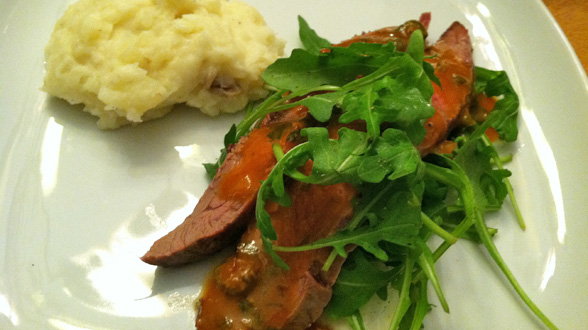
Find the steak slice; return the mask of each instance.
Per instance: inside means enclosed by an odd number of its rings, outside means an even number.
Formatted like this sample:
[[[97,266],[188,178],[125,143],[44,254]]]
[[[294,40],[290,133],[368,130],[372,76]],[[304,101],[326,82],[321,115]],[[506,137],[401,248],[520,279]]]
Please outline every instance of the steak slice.
[[[336,47],[347,47],[352,44],[357,42],[370,43],[376,43],[385,44],[390,42],[394,42],[396,47],[399,51],[405,51],[412,33],[417,30],[421,30],[425,39],[428,33],[427,29],[430,19],[430,14],[428,13],[423,14],[419,20],[410,20],[399,26],[386,27],[376,30],[362,33],[342,42],[332,45]]]
[[[321,269],[331,252],[330,248],[298,252],[281,253],[280,255],[289,266],[291,270],[285,270],[274,264],[264,250],[259,231],[253,223],[241,239],[237,254],[216,269],[215,274],[206,284],[197,323],[198,330],[221,329],[278,329],[301,330],[308,328],[321,314],[331,297],[333,285],[337,277],[344,259],[338,257],[327,272]],[[277,244],[283,246],[295,246],[316,241],[321,238],[330,236],[345,225],[353,214],[352,201],[357,192],[351,185],[345,184],[322,186],[292,182],[288,189],[292,202],[291,207],[282,207],[270,202],[267,207],[278,236]]]
[[[337,278],[344,260],[339,256],[327,271],[321,270],[332,250],[330,247],[321,249],[299,252],[291,252],[279,254],[285,262],[291,269],[286,271],[271,263],[260,277],[258,285],[253,288],[246,298],[248,303],[258,312],[258,319],[262,329],[277,329],[300,330],[307,328],[318,319],[331,298],[333,285]],[[349,184],[338,184],[330,186],[309,185],[295,182],[290,189],[290,195],[292,199],[292,206],[288,208],[280,207],[269,211],[278,236],[277,245],[284,246],[296,246],[310,243],[332,235],[346,225],[353,215],[352,201],[358,192]]]
[[[295,141],[290,138],[291,134],[297,132],[303,127],[307,112],[305,107],[299,106],[264,120],[263,126],[254,130],[247,136],[240,139],[238,143],[231,147],[224,162],[192,212],[183,223],[154,243],[149,250],[141,259],[147,263],[160,266],[177,266],[197,260],[216,252],[236,241],[243,232],[250,219],[260,182],[265,179],[276,163],[272,148],[273,143],[279,143],[283,149],[288,150],[295,145]]]
[[[426,60],[435,67],[434,73],[439,79],[442,85],[433,84],[434,92],[431,103],[435,110],[435,114],[426,121],[425,126],[427,132],[423,141],[418,147],[423,156],[434,151],[439,144],[445,140],[447,136],[457,125],[461,116],[470,107],[474,92],[475,72],[472,55],[472,48],[468,31],[460,22],[454,22],[442,35],[438,41],[427,51],[431,55],[436,55]]]

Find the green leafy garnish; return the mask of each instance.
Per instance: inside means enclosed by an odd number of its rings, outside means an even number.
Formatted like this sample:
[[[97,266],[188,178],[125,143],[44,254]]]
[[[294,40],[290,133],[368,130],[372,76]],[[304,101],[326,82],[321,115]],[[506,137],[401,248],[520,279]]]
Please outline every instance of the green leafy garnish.
[[[304,47],[308,52],[313,53],[319,53],[322,49],[331,47],[331,43],[327,40],[319,36],[308,24],[301,16],[298,16],[299,28],[299,36],[302,43]]]
[[[486,120],[481,126],[485,128],[490,126],[495,128],[501,139],[507,142],[512,142],[517,139],[518,131],[517,120],[519,104],[519,100],[517,95],[510,83],[508,76],[505,71],[492,71],[484,68],[476,67],[476,81],[474,86],[477,93],[483,93],[490,97],[501,97],[494,106],[494,110],[491,112]],[[481,136],[483,131],[479,130],[475,137]]]

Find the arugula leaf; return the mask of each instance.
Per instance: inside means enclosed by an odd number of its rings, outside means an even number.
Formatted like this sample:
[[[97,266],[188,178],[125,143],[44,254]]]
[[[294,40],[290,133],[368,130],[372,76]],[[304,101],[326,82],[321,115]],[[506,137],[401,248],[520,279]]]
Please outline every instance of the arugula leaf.
[[[266,200],[271,200],[283,206],[289,206],[291,202],[285,190],[284,177],[284,173],[289,169],[295,169],[305,164],[307,160],[307,152],[308,144],[304,143],[293,148],[285,155],[281,155],[277,157],[278,161],[266,179],[262,183],[258,192],[256,202],[255,213],[257,221],[257,226],[261,232],[261,236],[264,241],[264,245],[268,254],[277,257],[272,250],[271,240],[277,240],[277,234],[271,222],[271,217],[265,209]],[[273,260],[283,265],[282,260],[278,258]],[[268,242],[271,244],[266,245]]]
[[[345,94],[343,90],[338,92],[326,93],[322,94],[314,95],[305,98],[298,103],[308,107],[310,113],[314,118],[320,122],[325,122],[329,120],[332,115],[333,107],[334,107],[340,104]]]
[[[411,34],[407,48],[407,54],[409,54],[418,65],[422,63],[423,69],[429,80],[430,80],[439,86],[441,86],[440,80],[434,73],[434,67],[429,63],[423,60],[425,57],[424,52],[425,46],[423,32],[419,28]]]
[[[433,115],[434,111],[430,103],[418,89],[412,85],[404,84],[388,76],[386,76],[370,85],[359,89],[346,95],[341,105],[344,112],[340,118],[340,122],[347,123],[357,120],[364,120],[368,124],[367,129],[370,136],[380,136],[380,126],[385,122],[391,123],[394,127],[405,130],[413,143],[418,145],[426,133],[423,123],[425,119]]]
[[[364,132],[357,131],[343,127],[338,131],[339,139],[328,139],[327,130],[322,128],[310,128],[303,130],[302,134],[308,136],[309,150],[309,155],[313,162],[312,174],[303,182],[318,184],[333,184],[343,182],[357,184],[364,182],[378,183],[387,176],[390,181],[416,171],[420,158],[416,150],[408,139],[405,133],[399,130],[387,129],[380,138],[371,144],[368,135]]]
[[[476,67],[476,81],[474,86],[477,93],[484,93],[490,97],[501,97],[496,103],[485,122],[481,125],[484,129],[490,126],[494,127],[498,133],[500,138],[507,142],[512,142],[517,139],[518,131],[517,122],[519,103],[519,98],[511,84],[506,72],[502,71],[494,71],[478,67]],[[476,134],[480,135],[484,132],[480,131]]]
[[[360,183],[357,177],[357,172],[363,157],[369,148],[369,143],[367,135],[363,132],[345,128],[339,129],[339,140],[329,139],[328,130],[325,128],[312,128],[304,129],[301,133],[308,137],[309,153],[309,159],[313,160],[312,174],[303,181],[308,183],[328,185],[343,182],[348,182],[356,184]]]
[[[388,59],[397,55],[393,44],[386,45],[372,44],[355,44],[347,48],[337,47],[331,48],[331,52],[319,54],[300,49],[295,49],[288,58],[278,59],[262,73],[262,77],[266,83],[280,89],[293,91],[301,89],[310,88],[326,85],[342,86],[362,76],[370,74],[382,66]]]
[[[364,251],[357,249],[358,250],[351,254],[344,264],[337,281],[333,287],[333,295],[325,311],[329,317],[335,319],[352,315],[372,297],[379,290],[387,286],[393,274],[393,270],[384,270],[368,259],[368,255]],[[354,299],[349,299],[349,297],[354,297]]]
[[[494,169],[491,160],[493,147],[484,145],[482,140],[470,140],[457,150],[454,161],[462,167],[473,186],[477,205],[484,213],[488,207],[500,207],[507,195],[507,190],[505,185],[503,179],[511,175],[508,170]]]
[[[371,152],[366,155],[360,165],[358,172],[359,178],[365,182],[376,183],[382,181],[386,175],[388,180],[394,180],[409,174],[415,172],[421,161],[419,153],[413,146],[406,133],[400,130],[392,129],[386,129],[383,133],[381,138],[376,140],[372,147]]]
[[[408,44],[406,53],[412,57],[415,62],[419,64],[423,62],[424,58],[424,53],[423,51],[425,47],[423,34],[421,30],[415,30],[411,35],[409,40],[409,44]]]
[[[518,205],[518,203],[514,194],[514,190],[509,180],[505,177],[503,180],[506,187],[506,190],[510,200],[518,222],[521,228],[524,230],[526,229],[526,225],[521,211]],[[487,150],[491,156],[491,160],[495,165],[499,169],[504,169],[503,164],[503,158],[499,156],[498,152],[494,146],[490,141],[488,137],[483,135],[481,138],[484,144],[489,147]]]
[[[417,88],[422,94],[425,99],[430,99],[434,91],[430,79],[420,63],[416,63],[407,53],[397,53],[397,55],[388,59],[381,67],[366,76],[351,82],[344,86],[344,89],[349,90],[357,89],[363,86],[370,84],[387,76],[393,77],[403,84]]]
[[[424,63],[423,61],[423,69],[428,78],[434,83],[440,87],[442,87],[441,84],[440,80],[435,74],[435,70],[432,64],[429,63],[425,61]]]
[[[317,34],[308,24],[301,16],[298,16],[299,30],[299,36],[302,43],[304,47],[308,52],[313,53],[319,53],[322,49],[331,47],[331,43],[327,40],[317,35]]]

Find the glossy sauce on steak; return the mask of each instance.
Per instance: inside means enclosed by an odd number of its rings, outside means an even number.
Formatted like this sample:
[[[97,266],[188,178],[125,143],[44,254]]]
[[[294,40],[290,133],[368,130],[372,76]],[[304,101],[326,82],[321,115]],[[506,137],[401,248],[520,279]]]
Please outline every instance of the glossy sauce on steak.
[[[331,297],[331,287],[337,278],[343,259],[339,257],[326,273],[321,269],[331,252],[329,248],[301,252],[281,253],[280,255],[291,270],[285,270],[274,264],[263,248],[259,231],[253,223],[240,240],[236,254],[216,269],[212,278],[207,282],[201,301],[201,308],[197,322],[198,330],[235,329],[306,329],[318,318]],[[356,193],[354,188],[347,184],[323,186],[293,182],[288,189],[292,202],[291,207],[283,207],[271,202],[266,206],[278,235],[277,245],[286,246],[295,246],[312,242],[331,235],[344,226],[353,214],[352,201]]]

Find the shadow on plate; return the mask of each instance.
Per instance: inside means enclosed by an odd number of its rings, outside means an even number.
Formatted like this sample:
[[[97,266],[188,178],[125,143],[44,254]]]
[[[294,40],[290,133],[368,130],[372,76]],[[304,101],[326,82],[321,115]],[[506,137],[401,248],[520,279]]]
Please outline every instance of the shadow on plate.
[[[178,105],[164,117],[139,124],[124,126],[115,130],[101,130],[96,126],[97,117],[83,111],[83,105],[72,105],[61,99],[50,96],[46,104],[46,112],[54,118],[56,122],[64,127],[64,135],[69,131],[77,138],[98,139],[105,142],[108,148],[107,152],[113,152],[122,157],[128,162],[128,166],[148,166],[157,168],[170,166],[170,161],[179,161],[175,147],[195,145],[213,146],[216,150],[222,147],[222,138],[229,128],[231,124],[240,121],[242,114],[225,114],[214,117],[207,116],[197,109],[184,105]]]

